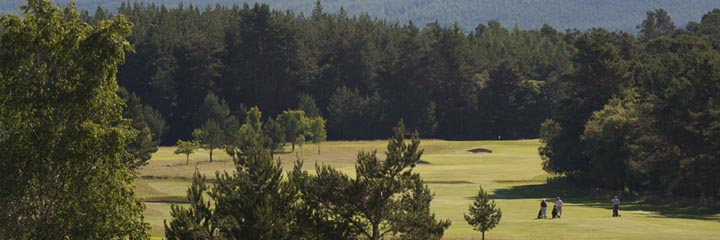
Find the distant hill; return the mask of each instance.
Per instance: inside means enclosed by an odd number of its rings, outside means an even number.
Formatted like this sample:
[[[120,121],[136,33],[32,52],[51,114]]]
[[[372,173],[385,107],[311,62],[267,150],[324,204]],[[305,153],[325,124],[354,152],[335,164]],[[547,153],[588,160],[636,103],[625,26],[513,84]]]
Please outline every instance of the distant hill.
[[[506,26],[518,26],[523,29],[536,28],[546,23],[560,30],[571,28],[586,29],[593,27],[601,27],[612,30],[636,32],[635,28],[644,18],[647,11],[663,8],[669,13],[678,27],[683,27],[690,21],[699,21],[703,14],[715,8],[720,8],[720,0],[549,0],[326,0],[321,2],[325,11],[334,12],[343,7],[351,16],[365,12],[375,17],[405,23],[411,20],[420,26],[436,20],[445,25],[456,23],[465,31],[471,31],[480,23],[485,23],[489,20],[496,19]],[[258,2],[267,3],[274,9],[288,10],[307,13],[314,7],[316,0],[259,0]],[[115,10],[123,0],[76,0],[76,5],[80,8],[93,11],[99,6],[106,9]],[[201,6],[220,4],[229,5],[255,2],[246,0],[196,0],[183,2]],[[0,3],[0,12],[15,12],[25,0],[5,0]],[[148,0],[144,2],[162,3],[168,6],[177,6],[181,0]],[[61,4],[67,4],[70,0],[55,0]]]

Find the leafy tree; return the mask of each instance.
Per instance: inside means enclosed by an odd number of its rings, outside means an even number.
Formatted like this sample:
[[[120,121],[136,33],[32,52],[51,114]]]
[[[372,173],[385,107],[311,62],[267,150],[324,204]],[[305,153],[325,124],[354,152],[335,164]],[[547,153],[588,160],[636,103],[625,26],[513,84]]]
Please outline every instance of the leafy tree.
[[[173,240],[200,239],[215,239],[215,233],[216,227],[213,221],[213,211],[210,207],[210,201],[205,201],[203,196],[209,189],[205,183],[207,180],[205,176],[200,174],[199,170],[196,167],[193,177],[192,185],[187,189],[187,199],[191,206],[185,207],[175,204],[171,205],[171,215],[172,219],[169,224],[164,219],[165,233],[165,238]]]
[[[199,147],[198,143],[194,141],[188,141],[178,140],[176,149],[173,154],[185,154],[186,156],[186,165],[190,164],[189,163],[189,155],[193,154]]]
[[[320,117],[310,118],[309,121],[308,131],[312,141],[317,146],[318,154],[320,154],[320,143],[326,141],[327,137],[327,133],[325,129],[325,120]]]
[[[292,146],[292,151],[294,151],[296,144],[302,135],[303,139],[306,131],[306,121],[305,113],[301,110],[287,110],[277,116],[277,120],[285,131],[286,142],[291,142]],[[304,142],[304,138],[302,141]]]
[[[213,150],[223,147],[225,143],[224,133],[226,135],[226,131],[222,129],[220,124],[213,120],[207,120],[202,127],[194,130],[192,135],[194,140],[200,144],[200,147],[209,151],[209,161],[212,162]]]
[[[148,239],[148,224],[143,221],[144,204],[136,196],[132,182],[134,177],[123,161],[127,152],[125,148],[132,140],[136,133],[130,125],[130,121],[122,117],[122,100],[117,94],[118,87],[116,81],[117,65],[125,60],[125,52],[132,49],[126,38],[130,34],[132,25],[122,16],[102,21],[95,27],[83,23],[73,5],[63,9],[44,0],[30,0],[21,9],[24,16],[4,15],[0,17],[0,24],[4,30],[0,40],[0,135],[0,150],[4,153],[0,157],[0,208],[4,209],[0,217],[0,238],[7,239]]]
[[[624,189],[629,186],[629,180],[631,175],[640,175],[640,172],[631,172],[630,153],[630,146],[638,136],[636,131],[643,128],[640,123],[641,118],[641,112],[638,105],[640,103],[634,95],[638,95],[632,92],[628,92],[625,97],[612,99],[602,110],[594,112],[592,116],[585,125],[585,130],[582,136],[582,140],[586,143],[585,148],[585,154],[590,157],[591,165],[589,173],[596,185],[610,189]]]
[[[502,210],[496,207],[494,200],[490,200],[488,194],[481,187],[472,205],[469,206],[469,214],[464,214],[465,220],[472,226],[474,230],[482,232],[482,239],[485,240],[485,232],[490,230],[496,226],[499,223],[502,216]]]
[[[302,148],[307,140],[306,141],[306,137],[303,133],[303,135],[300,135],[292,142],[296,145],[298,145],[300,151],[299,153],[301,157],[303,153]]]

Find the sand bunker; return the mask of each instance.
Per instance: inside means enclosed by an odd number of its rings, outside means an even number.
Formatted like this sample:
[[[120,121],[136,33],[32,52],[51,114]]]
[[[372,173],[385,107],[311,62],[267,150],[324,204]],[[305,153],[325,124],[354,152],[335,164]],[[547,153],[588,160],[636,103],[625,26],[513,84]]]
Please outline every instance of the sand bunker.
[[[467,151],[473,153],[478,154],[487,154],[492,153],[492,150],[483,148],[476,148],[474,149],[469,150]]]

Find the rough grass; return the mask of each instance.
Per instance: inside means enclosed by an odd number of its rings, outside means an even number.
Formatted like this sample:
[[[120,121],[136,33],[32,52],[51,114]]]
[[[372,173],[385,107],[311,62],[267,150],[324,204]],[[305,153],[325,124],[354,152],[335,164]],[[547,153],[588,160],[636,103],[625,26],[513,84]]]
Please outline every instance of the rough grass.
[[[438,219],[452,219],[452,226],[446,231],[445,239],[479,239],[480,235],[464,222],[463,216],[477,191],[479,184],[489,191],[503,212],[503,217],[499,226],[486,234],[487,239],[714,239],[720,232],[720,214],[696,208],[681,208],[622,199],[621,218],[611,218],[610,198],[564,182],[546,182],[548,175],[541,170],[537,149],[540,144],[535,140],[509,141],[457,141],[423,140],[420,146],[425,149],[423,160],[431,164],[419,164],[416,168],[436,196],[431,205]],[[209,163],[207,152],[201,151],[191,156],[190,164],[185,166],[185,156],[172,154],[174,147],[162,147],[153,157],[149,164],[138,171],[143,178],[137,180],[138,193],[149,201],[145,215],[146,221],[151,222],[153,236],[164,235],[163,220],[170,218],[168,202],[183,201],[195,166],[212,181],[216,171],[233,171],[233,162],[221,151],[214,151],[214,163]],[[313,170],[315,163],[332,165],[352,175],[355,158],[359,150],[371,151],[377,149],[382,156],[387,141],[336,141],[322,144],[320,156],[314,145],[304,145],[302,154],[289,152],[289,147],[285,148],[285,153],[274,155],[288,171],[298,157],[304,159],[304,169]],[[565,202],[562,219],[535,220],[541,198],[554,198],[561,196]],[[488,154],[474,154],[467,151],[476,148],[485,148],[493,151]]]

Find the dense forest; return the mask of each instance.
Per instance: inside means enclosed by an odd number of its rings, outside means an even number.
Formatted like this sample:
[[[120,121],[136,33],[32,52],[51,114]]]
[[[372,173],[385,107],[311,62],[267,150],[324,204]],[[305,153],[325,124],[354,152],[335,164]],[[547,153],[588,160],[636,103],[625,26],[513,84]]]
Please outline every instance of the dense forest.
[[[660,10],[648,13],[637,39],[631,36],[595,29],[576,36],[571,42],[576,51],[571,58],[574,69],[561,77],[558,91],[562,93],[549,119],[543,123],[540,135],[544,146],[540,148],[544,170],[588,180],[598,187],[636,192],[652,192],[675,196],[686,196],[710,200],[720,197],[720,133],[720,112],[718,100],[720,95],[720,11],[715,9],[702,17],[701,23],[692,23],[685,29],[677,29],[666,12]]]
[[[141,102],[159,111],[168,124],[162,143],[171,145],[178,139],[189,139],[193,129],[205,122],[203,103],[206,96],[211,93],[227,104],[237,119],[242,120],[249,107],[258,106],[267,117],[273,117],[286,110],[298,108],[302,96],[326,118],[329,139],[369,139],[386,138],[392,126],[402,118],[409,129],[418,130],[424,137],[512,139],[537,137],[541,123],[547,116],[552,105],[556,79],[570,67],[569,56],[573,50],[566,37],[581,33],[575,32],[566,35],[548,26],[535,30],[509,30],[496,21],[480,24],[472,33],[466,34],[457,27],[441,27],[436,22],[422,27],[374,20],[368,16],[350,17],[344,12],[326,13],[319,4],[310,16],[297,16],[292,13],[273,11],[266,5],[223,7],[201,10],[193,6],[169,9],[162,6],[134,4],[122,6],[119,10],[135,24],[130,40],[135,49],[119,69],[118,78],[119,84],[140,98]],[[93,22],[106,17],[108,13],[100,10],[86,18]]]
[[[452,1],[438,0],[408,0],[400,1],[378,0],[326,0],[321,2],[328,12],[336,12],[343,8],[352,16],[359,16],[366,12],[372,17],[392,21],[398,20],[402,23],[412,21],[421,26],[436,20],[443,26],[450,26],[456,22],[465,32],[470,32],[480,23],[495,19],[506,26],[518,26],[522,29],[540,28],[544,23],[561,30],[577,28],[583,30],[598,27],[635,33],[638,30],[634,27],[645,17],[645,12],[660,8],[667,10],[673,17],[677,25],[682,27],[688,22],[696,20],[709,9],[720,8],[720,1],[710,0],[694,0],[690,1],[676,0],[582,0],[578,1],[552,0],[537,1],[533,0],[456,0]],[[151,2],[165,5],[170,8],[175,8],[183,1],[186,6],[190,3],[203,7],[219,4],[226,6],[247,3],[252,5],[256,2],[268,4],[274,9],[310,15],[316,0],[157,0],[145,0],[141,2]],[[124,0],[74,0],[79,9],[94,11],[98,7],[115,12]],[[25,1],[20,0],[8,0],[0,2],[0,12],[13,12]],[[70,0],[55,0],[56,3],[67,4]]]

